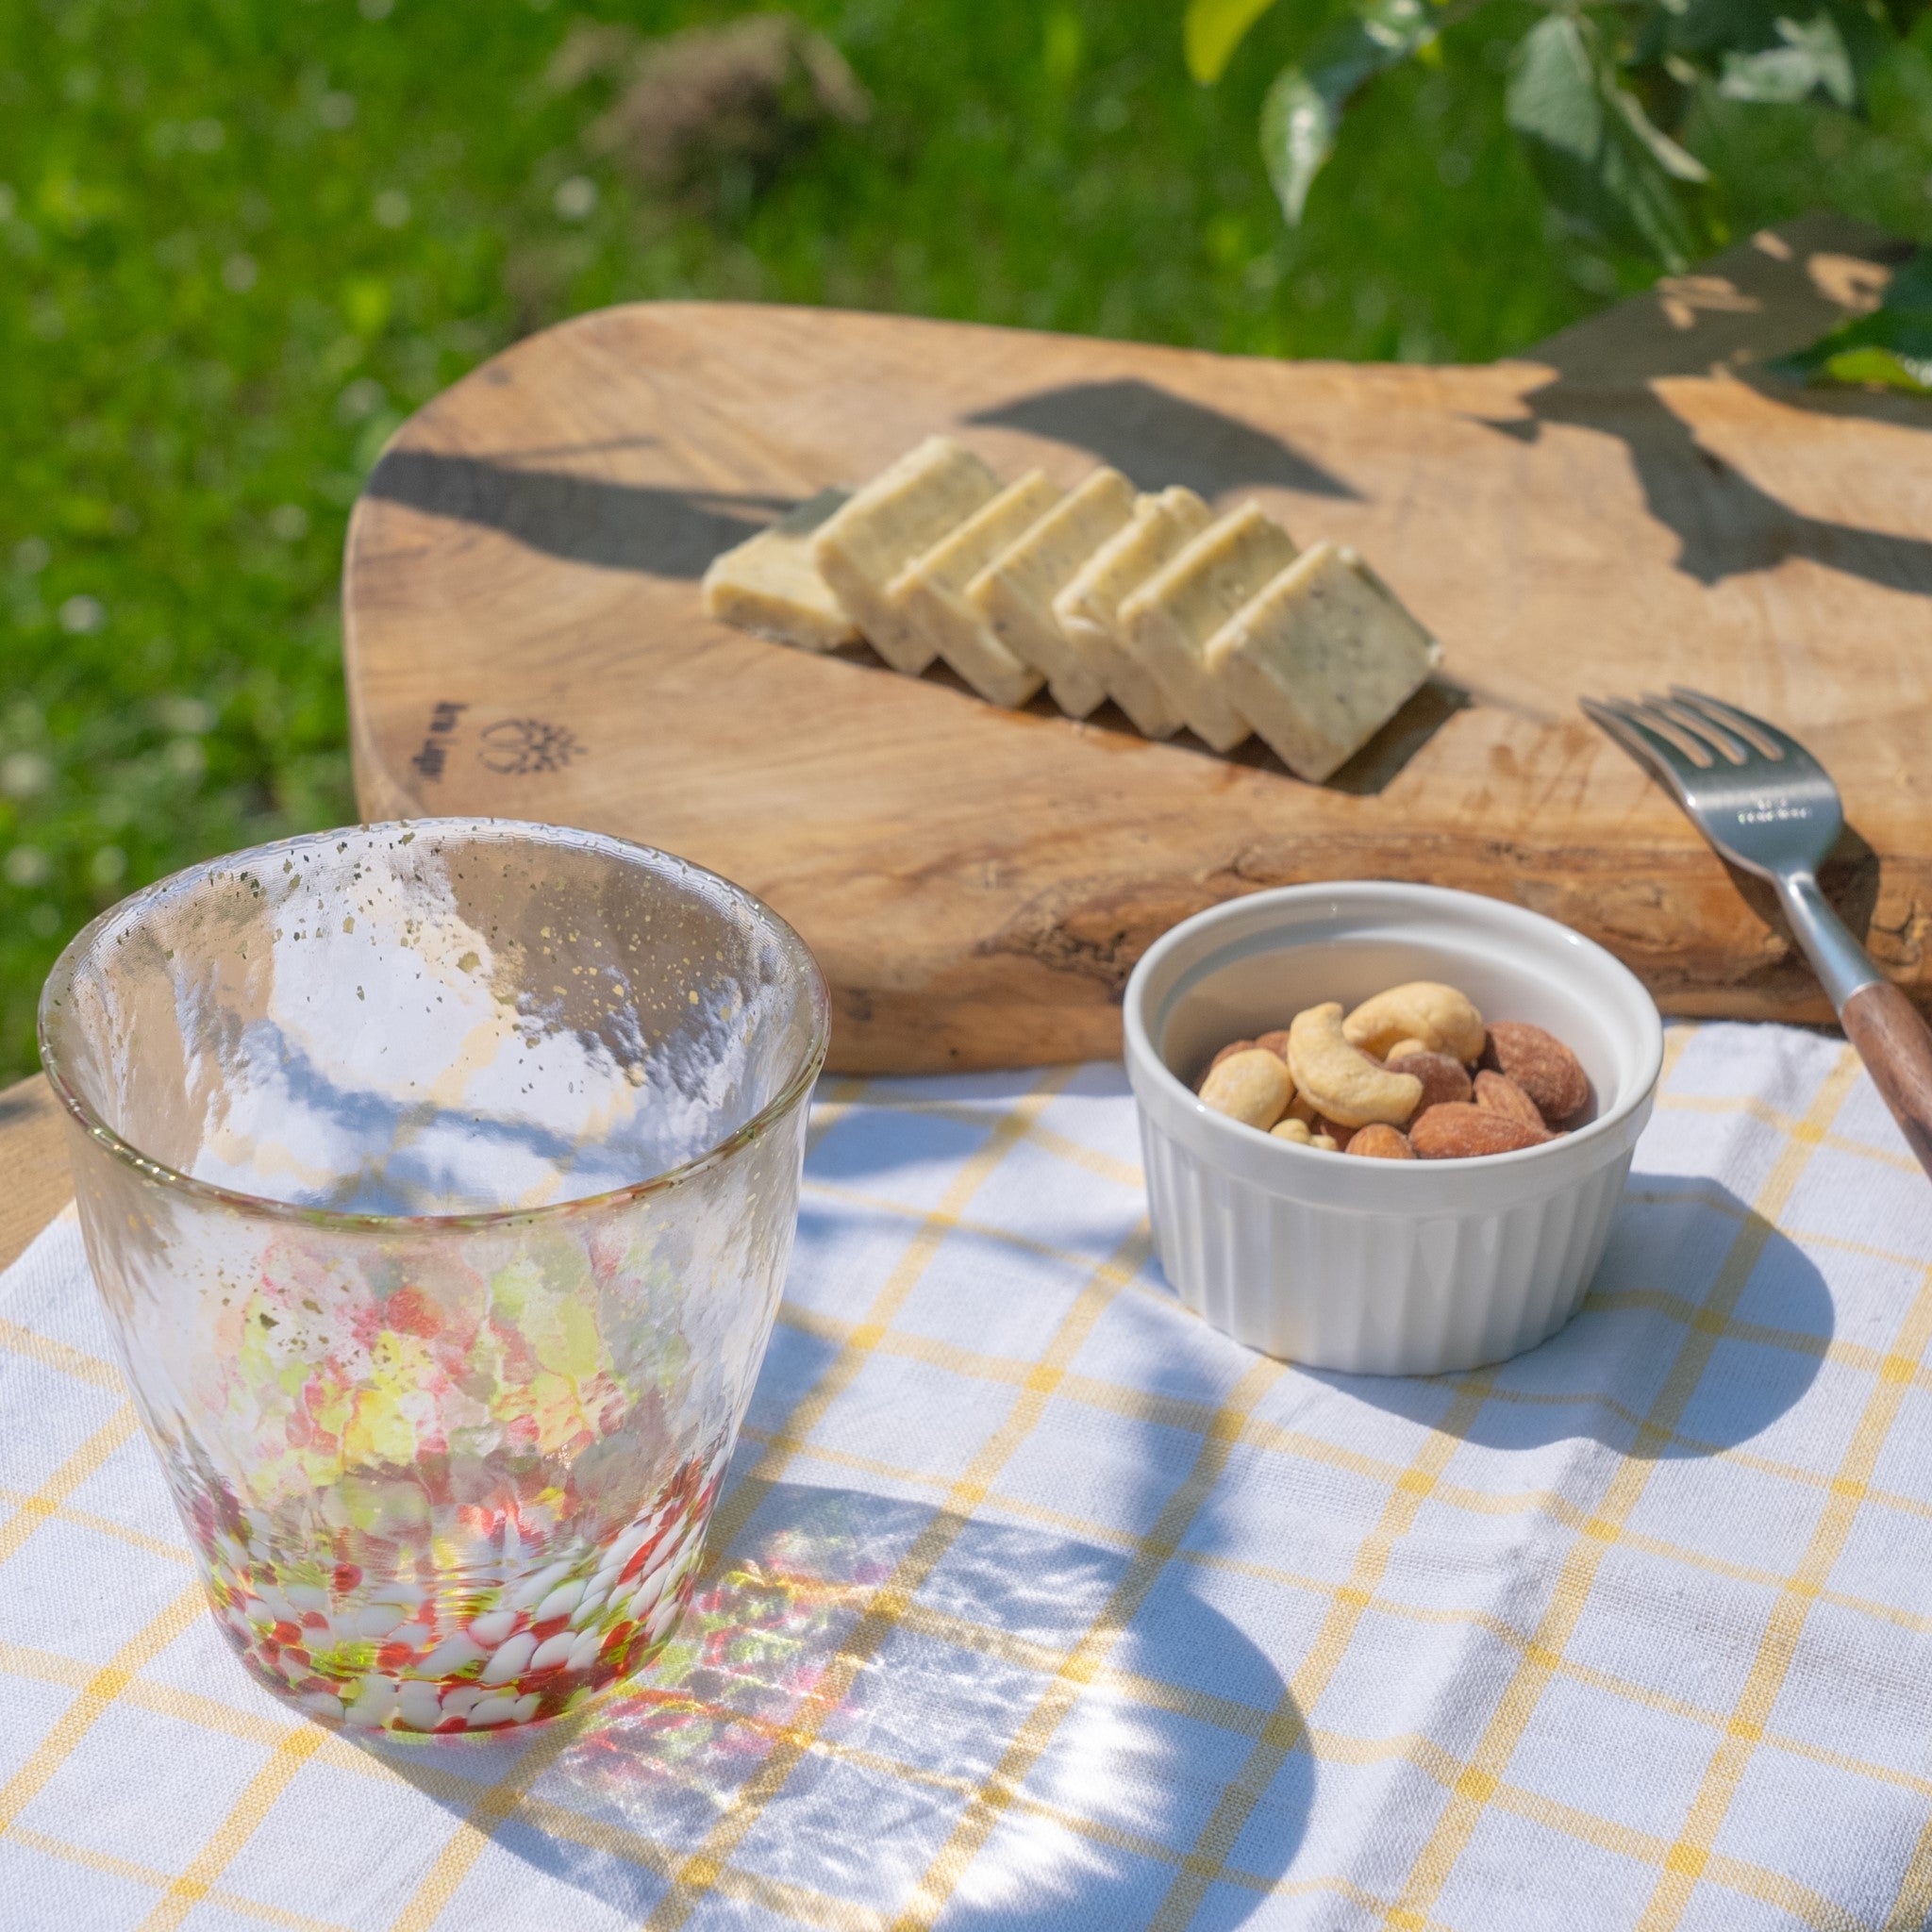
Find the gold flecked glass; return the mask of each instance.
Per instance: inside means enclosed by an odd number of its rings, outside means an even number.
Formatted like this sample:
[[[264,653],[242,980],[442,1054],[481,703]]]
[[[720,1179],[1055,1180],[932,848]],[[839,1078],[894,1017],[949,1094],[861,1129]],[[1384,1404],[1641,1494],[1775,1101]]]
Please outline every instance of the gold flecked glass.
[[[808,1095],[827,1046],[827,993],[791,928],[741,889],[667,855],[590,833],[495,821],[417,821],[300,838],[191,869],[128,898],[75,937],[49,977],[40,1011],[43,1064],[66,1108],[81,1228],[132,1394],[200,1557],[218,1619],[254,1674],[319,1718],[377,1730],[444,1735],[531,1723],[575,1707],[656,1654],[687,1603],[711,1507],[770,1335],[795,1224]]]

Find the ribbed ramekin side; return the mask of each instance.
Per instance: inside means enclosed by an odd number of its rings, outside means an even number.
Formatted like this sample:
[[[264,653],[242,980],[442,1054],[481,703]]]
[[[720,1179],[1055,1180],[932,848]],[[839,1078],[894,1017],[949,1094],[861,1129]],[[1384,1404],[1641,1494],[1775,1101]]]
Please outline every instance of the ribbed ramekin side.
[[[1551,1279],[1557,1286],[1545,1304],[1539,1323],[1525,1326],[1519,1349],[1535,1346],[1565,1325],[1581,1304],[1603,1256],[1614,1214],[1623,1195],[1633,1154],[1627,1150],[1582,1182],[1568,1197],[1574,1204],[1567,1239],[1560,1254],[1551,1257]]]
[[[1547,1339],[1574,1314],[1602,1253],[1629,1164],[1628,1153],[1558,1193],[1493,1212],[1418,1217],[1365,1214],[1280,1194],[1215,1168],[1142,1115],[1142,1151],[1157,1247],[1169,1281],[1182,1303],[1243,1344],[1313,1367],[1346,1373],[1436,1374],[1500,1362]]]
[[[1288,1355],[1295,1325],[1286,1303],[1294,1297],[1281,1259],[1296,1242],[1297,1205],[1215,1168],[1154,1124],[1142,1112],[1143,1163],[1157,1248],[1171,1286],[1184,1305],[1241,1342],[1275,1355]]]

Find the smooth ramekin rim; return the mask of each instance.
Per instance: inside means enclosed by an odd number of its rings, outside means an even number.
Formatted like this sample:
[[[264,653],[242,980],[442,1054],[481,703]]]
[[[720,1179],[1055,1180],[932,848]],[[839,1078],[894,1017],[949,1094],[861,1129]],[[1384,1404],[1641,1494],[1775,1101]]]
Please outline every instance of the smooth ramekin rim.
[[[1326,1152],[1263,1136],[1203,1105],[1155,1048],[1147,1024],[1148,988],[1167,958],[1215,924],[1258,910],[1257,903],[1291,904],[1353,894],[1426,907],[1454,905],[1480,908],[1479,913],[1559,937],[1637,992],[1644,1018],[1643,1065],[1630,1091],[1588,1124],[1534,1147],[1500,1154],[1441,1160],[1358,1163],[1390,1173],[1391,1187],[1421,1187],[1420,1175],[1462,1170],[1478,1160],[1485,1174],[1521,1176],[1536,1163],[1567,1167],[1615,1157],[1611,1141],[1624,1137],[1634,1115],[1650,1110],[1661,1073],[1663,1041],[1661,1019],[1643,983],[1608,950],[1563,923],[1507,900],[1428,883],[1346,878],[1266,889],[1208,907],[1168,930],[1144,952],[1131,974],[1123,999],[1124,1048],[1130,1079],[1138,1067],[1170,1106],[1179,1108],[1233,1160],[1254,1152],[1257,1141],[1270,1141],[1280,1152],[1285,1174],[1312,1172],[1299,1163],[1327,1162]]]
[[[680,1185],[713,1168],[760,1137],[799,1104],[816,1081],[830,1045],[830,996],[822,970],[796,928],[750,890],[677,854],[604,833],[542,822],[487,816],[455,816],[375,822],[292,836],[185,867],[117,901],[77,932],[62,949],[43,984],[37,1015],[37,1039],[43,1074],[66,1111],[93,1142],[122,1165],[152,1183],[248,1215],[315,1227],[364,1233],[478,1229],[603,1212]],[[305,1206],[199,1179],[142,1152],[103,1119],[66,1075],[50,1036],[49,1017],[57,989],[71,986],[79,959],[112,923],[129,918],[148,904],[222,870],[254,864],[349,836],[369,837],[391,831],[415,838],[441,835],[527,839],[538,845],[575,845],[625,859],[669,860],[741,902],[794,950],[805,970],[814,1026],[798,1066],[776,1095],[731,1133],[684,1162],[619,1188],[535,1207],[417,1215],[354,1212]]]

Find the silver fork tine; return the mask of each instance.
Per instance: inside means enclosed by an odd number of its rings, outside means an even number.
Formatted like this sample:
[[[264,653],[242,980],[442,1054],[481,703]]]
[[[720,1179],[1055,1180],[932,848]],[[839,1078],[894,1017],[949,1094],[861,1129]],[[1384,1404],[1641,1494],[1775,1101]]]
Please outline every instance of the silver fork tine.
[[[1657,737],[1623,710],[1591,698],[1579,699],[1580,708],[1661,779],[1682,806],[1689,807],[1683,785],[1693,769],[1676,747]]]
[[[1673,764],[1687,783],[1717,765],[1720,760],[1702,736],[1690,730],[1648,704],[1615,695],[1607,701],[1611,708],[1650,738],[1660,740],[1674,756]]]
[[[1807,771],[1822,770],[1805,747],[1771,723],[1715,698],[1682,686],[1671,686],[1672,695],[1682,704],[1704,712],[1718,724],[1726,726],[1752,743],[1768,758],[1791,760]]]
[[[1724,726],[1697,709],[1675,699],[1646,691],[1642,701],[1649,709],[1670,720],[1695,736],[1700,742],[1708,743],[1732,765],[1742,765],[1753,757],[1753,748]]]

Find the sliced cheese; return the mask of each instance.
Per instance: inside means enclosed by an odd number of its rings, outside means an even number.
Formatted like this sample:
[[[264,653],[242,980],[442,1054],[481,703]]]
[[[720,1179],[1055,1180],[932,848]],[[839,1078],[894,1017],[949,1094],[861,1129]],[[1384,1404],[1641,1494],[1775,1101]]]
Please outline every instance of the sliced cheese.
[[[1227,752],[1249,736],[1252,728],[1205,661],[1206,645],[1218,630],[1297,555],[1292,540],[1252,502],[1224,516],[1198,535],[1120,606],[1120,624],[1134,655],[1156,677],[1190,728],[1215,751]]]
[[[1072,650],[1142,735],[1156,740],[1173,735],[1184,722],[1157,679],[1132,654],[1117,623],[1121,602],[1212,522],[1212,512],[1194,491],[1176,486],[1139,499],[1132,520],[1101,546],[1054,600],[1054,612]]]
[[[820,574],[813,559],[814,534],[848,500],[849,491],[827,488],[794,508],[776,523],[715,558],[702,579],[703,607],[708,615],[743,629],[812,651],[827,651],[858,640],[858,630]]]
[[[904,568],[1001,491],[997,477],[978,457],[949,438],[929,438],[859,491],[823,525],[815,541],[814,560],[823,578],[873,647],[893,667],[915,675],[929,664],[935,652],[889,598],[889,587]]]
[[[963,593],[970,580],[1061,501],[1060,489],[1036,469],[987,503],[899,574],[887,592],[891,606],[977,693],[992,702],[1008,706],[1024,705],[1039,688],[1041,676],[1008,650]]]
[[[1115,470],[1098,470],[976,576],[967,590],[968,598],[1011,654],[1044,676],[1057,705],[1071,717],[1085,717],[1104,701],[1107,691],[1068,641],[1053,610],[1054,599],[1103,542],[1130,521],[1137,502],[1131,484]]]
[[[1292,773],[1312,782],[1324,781],[1373,736],[1422,684],[1440,657],[1440,647],[1353,552],[1324,542],[1313,546],[1273,579],[1209,641],[1206,656],[1210,674],[1222,676],[1242,713]]]

